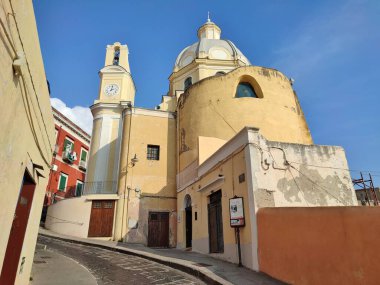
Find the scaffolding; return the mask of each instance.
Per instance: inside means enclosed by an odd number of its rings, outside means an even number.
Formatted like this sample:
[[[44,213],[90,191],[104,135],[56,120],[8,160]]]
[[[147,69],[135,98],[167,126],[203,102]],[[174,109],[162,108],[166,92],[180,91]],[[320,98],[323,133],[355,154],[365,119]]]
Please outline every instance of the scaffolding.
[[[368,174],[369,178],[370,179],[364,179],[362,172],[360,172],[360,179],[353,179],[352,182],[354,186],[355,190],[356,193],[361,192],[360,194],[364,193],[365,199],[366,200],[361,199],[362,203],[365,203],[362,205],[368,204],[368,206],[379,206],[379,198],[376,193],[373,183],[372,177],[370,173]]]

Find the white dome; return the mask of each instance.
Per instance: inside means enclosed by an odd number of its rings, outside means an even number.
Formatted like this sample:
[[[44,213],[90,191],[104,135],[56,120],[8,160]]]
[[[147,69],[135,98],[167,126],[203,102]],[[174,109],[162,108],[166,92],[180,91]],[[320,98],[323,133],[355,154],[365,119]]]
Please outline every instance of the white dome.
[[[252,65],[249,61],[243,54],[231,41],[227,40],[220,39],[221,30],[218,26],[209,20],[204,25],[199,28],[198,33],[199,41],[183,49],[177,58],[174,67],[174,72],[186,66],[191,63],[195,59],[199,59],[204,58],[218,60],[229,60],[233,61],[239,60],[245,65]]]

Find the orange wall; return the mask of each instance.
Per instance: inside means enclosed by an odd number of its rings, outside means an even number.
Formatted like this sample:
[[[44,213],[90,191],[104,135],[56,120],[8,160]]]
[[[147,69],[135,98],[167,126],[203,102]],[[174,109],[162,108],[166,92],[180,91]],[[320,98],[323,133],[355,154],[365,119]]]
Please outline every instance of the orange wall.
[[[257,216],[259,265],[261,271],[290,284],[346,284],[380,284],[380,253],[378,249],[380,242],[380,207],[319,207],[317,208],[262,208],[258,210]]]

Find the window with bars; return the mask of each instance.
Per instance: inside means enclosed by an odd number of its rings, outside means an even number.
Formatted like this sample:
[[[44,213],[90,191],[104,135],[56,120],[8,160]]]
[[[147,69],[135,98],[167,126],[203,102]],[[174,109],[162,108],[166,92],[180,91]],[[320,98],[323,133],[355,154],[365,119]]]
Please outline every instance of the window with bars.
[[[159,158],[160,146],[156,145],[148,145],[147,148],[147,159],[150,160],[159,160]]]

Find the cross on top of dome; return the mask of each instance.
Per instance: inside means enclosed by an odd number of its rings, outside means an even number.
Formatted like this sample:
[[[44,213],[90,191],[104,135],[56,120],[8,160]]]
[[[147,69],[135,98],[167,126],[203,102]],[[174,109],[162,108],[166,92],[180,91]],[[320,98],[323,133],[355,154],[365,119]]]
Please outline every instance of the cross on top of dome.
[[[216,24],[211,21],[210,17],[210,13],[208,12],[207,22],[201,26],[198,30],[198,37],[199,39],[203,38],[212,39],[220,39],[221,31],[221,30]]]

